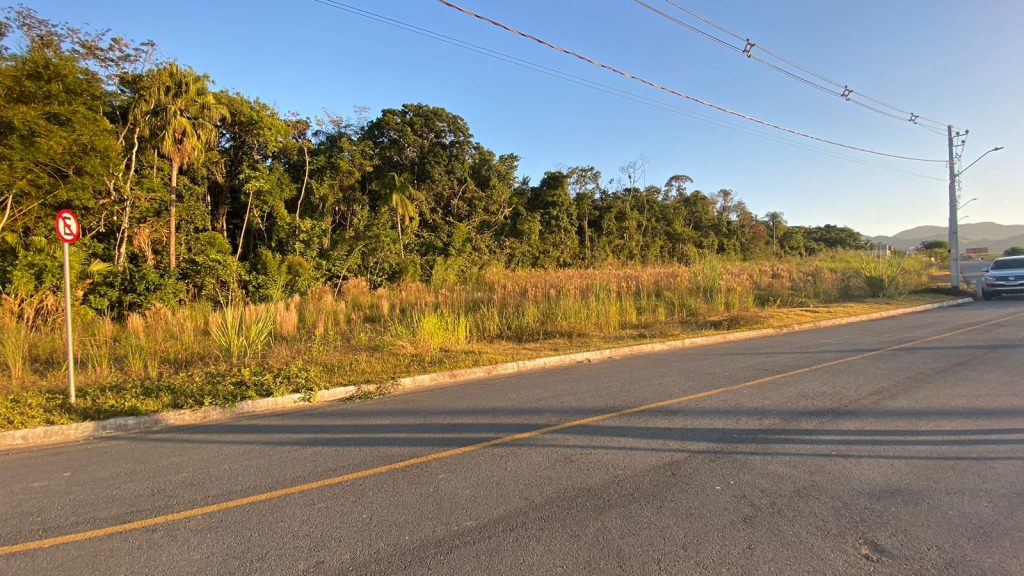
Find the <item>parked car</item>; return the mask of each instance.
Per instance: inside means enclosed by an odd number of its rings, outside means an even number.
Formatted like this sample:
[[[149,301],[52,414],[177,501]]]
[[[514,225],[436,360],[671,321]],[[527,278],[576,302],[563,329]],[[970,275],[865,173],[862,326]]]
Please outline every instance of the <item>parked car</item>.
[[[1024,256],[1002,257],[993,261],[991,267],[982,270],[987,274],[982,278],[981,293],[984,300],[989,300],[993,297],[1008,294],[1024,294]]]

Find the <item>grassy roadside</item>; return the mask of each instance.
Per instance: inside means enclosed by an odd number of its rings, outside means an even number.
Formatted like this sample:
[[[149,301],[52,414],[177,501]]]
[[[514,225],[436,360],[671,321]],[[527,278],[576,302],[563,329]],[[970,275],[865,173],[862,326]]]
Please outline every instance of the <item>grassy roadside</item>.
[[[548,338],[527,342],[510,340],[468,341],[456,346],[408,346],[385,339],[350,344],[346,354],[332,354],[329,348],[310,347],[300,359],[268,358],[253,366],[218,363],[154,377],[131,377],[93,383],[80,389],[78,404],[68,406],[60,389],[40,387],[0,396],[0,430],[25,428],[151,413],[166,410],[232,404],[242,400],[296,393],[307,393],[339,386],[359,386],[361,399],[388,393],[391,382],[400,377],[582,351],[669,340],[734,331],[781,326],[852,316],[948,300],[948,294],[920,293],[896,299],[868,298],[853,302],[813,306],[737,310],[698,320],[664,321],[637,328],[625,328],[609,334],[581,334]]]

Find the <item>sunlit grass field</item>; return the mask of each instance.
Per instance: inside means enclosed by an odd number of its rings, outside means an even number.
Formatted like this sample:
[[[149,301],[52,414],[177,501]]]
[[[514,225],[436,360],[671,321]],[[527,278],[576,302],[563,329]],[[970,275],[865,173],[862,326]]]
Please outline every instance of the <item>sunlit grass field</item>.
[[[75,324],[79,403],[71,407],[62,399],[66,380],[63,325],[56,298],[21,300],[5,296],[0,311],[0,370],[0,430],[236,402],[240,400],[349,385],[363,386],[365,396],[384,392],[393,379],[412,374],[589,349],[862,313],[899,306],[905,296],[928,286],[929,261],[903,256],[881,259],[854,253],[837,253],[814,258],[742,262],[707,256],[688,266],[534,271],[483,270],[473,281],[450,285],[407,284],[373,291],[359,278],[275,303],[213,305],[201,303],[131,315],[122,323],[80,310]]]

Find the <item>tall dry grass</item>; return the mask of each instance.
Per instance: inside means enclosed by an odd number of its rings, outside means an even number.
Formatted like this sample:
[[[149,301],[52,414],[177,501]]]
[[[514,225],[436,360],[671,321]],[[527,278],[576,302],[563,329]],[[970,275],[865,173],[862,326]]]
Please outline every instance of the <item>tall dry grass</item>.
[[[768,307],[790,307],[832,303],[867,296],[895,296],[923,285],[925,264],[917,259],[892,259],[877,263],[852,254],[818,258],[739,263],[712,256],[698,259],[690,266],[514,271],[488,268],[470,284],[440,287],[416,283],[372,291],[363,280],[351,280],[339,289],[325,286],[298,297],[271,304],[230,306],[215,311],[209,304],[195,304],[172,310],[157,308],[116,323],[104,317],[83,315],[78,319],[76,343],[83,387],[126,378],[155,378],[195,368],[263,362],[291,363],[297,359],[339,366],[370,350],[403,350],[431,354],[494,342],[533,342],[548,339],[615,335],[623,331],[638,331],[713,323]],[[5,299],[0,305],[0,394],[30,387],[60,388],[63,374],[63,327],[59,321],[41,321],[38,309],[44,304]]]

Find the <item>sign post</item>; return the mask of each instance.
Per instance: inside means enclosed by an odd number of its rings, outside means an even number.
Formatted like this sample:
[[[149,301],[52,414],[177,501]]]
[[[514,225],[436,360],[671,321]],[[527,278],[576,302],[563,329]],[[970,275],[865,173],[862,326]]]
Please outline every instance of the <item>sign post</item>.
[[[62,244],[63,252],[64,290],[65,319],[67,343],[66,347],[68,384],[68,402],[73,405],[76,400],[74,369],[71,287],[69,246],[79,239],[81,232],[80,225],[77,215],[69,209],[62,209],[57,213],[55,221],[55,229]]]

